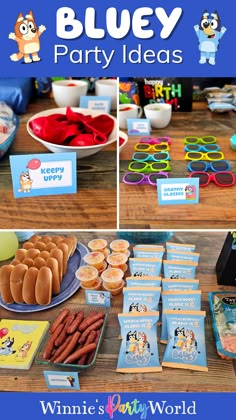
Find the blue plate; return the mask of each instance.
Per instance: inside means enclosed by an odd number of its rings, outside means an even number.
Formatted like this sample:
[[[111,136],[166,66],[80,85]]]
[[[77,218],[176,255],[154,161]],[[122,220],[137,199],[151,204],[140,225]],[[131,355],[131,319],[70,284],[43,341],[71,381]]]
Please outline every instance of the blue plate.
[[[17,312],[28,313],[41,311],[46,310],[60,304],[66,300],[74,294],[80,287],[80,283],[75,276],[75,271],[81,266],[86,265],[83,261],[83,257],[89,252],[86,246],[78,242],[77,248],[73,256],[69,259],[66,273],[62,281],[60,294],[52,298],[50,305],[39,305],[17,304],[18,303],[10,304],[6,304],[2,302],[0,297],[0,306],[1,306],[10,311]]]

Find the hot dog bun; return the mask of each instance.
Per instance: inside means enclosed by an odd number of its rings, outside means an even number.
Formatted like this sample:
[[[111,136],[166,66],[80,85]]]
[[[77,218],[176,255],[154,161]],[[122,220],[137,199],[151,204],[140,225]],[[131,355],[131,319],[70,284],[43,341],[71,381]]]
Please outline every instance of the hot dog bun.
[[[45,250],[49,252],[53,249],[57,248],[57,246],[54,242],[51,242],[47,243]]]
[[[62,250],[63,254],[63,276],[66,273],[67,269],[67,264],[69,257],[69,250],[68,245],[62,242],[57,245],[57,248]]]
[[[61,249],[56,249],[58,248],[51,250],[50,255],[51,257],[56,259],[58,263],[59,270],[59,274],[60,282],[61,282],[63,274],[63,253]]]
[[[27,255],[27,250],[25,249],[17,249],[16,253],[15,254],[15,259],[17,259],[21,261],[23,261],[23,259],[25,259]]]
[[[34,248],[34,244],[35,243],[31,242],[28,241],[23,244],[23,249],[27,249],[25,250],[29,249]]]
[[[34,265],[34,260],[30,258],[26,258],[21,262],[26,265],[28,266],[26,267],[33,267]]]
[[[3,302],[8,304],[13,303],[14,303],[14,301],[10,288],[10,278],[12,271],[14,267],[13,265],[3,265],[0,269],[0,292]]]
[[[46,265],[52,272],[52,294],[55,295],[59,294],[60,292],[60,283],[59,268],[58,261],[54,258],[51,257],[46,260]]]
[[[47,305],[51,302],[52,296],[52,272],[49,267],[44,266],[46,267],[41,267],[38,273],[37,280],[36,279],[35,294],[36,302],[40,305]]]
[[[21,261],[15,258],[11,261],[11,265],[13,265],[13,266],[21,263]]]
[[[40,251],[37,249],[32,248],[32,249],[27,250],[27,251],[26,257],[28,258],[32,258],[34,260],[38,255],[39,257]]]
[[[34,267],[35,267],[40,270],[41,267],[46,266],[46,263],[44,259],[38,256],[38,257],[35,258],[34,263]]]
[[[29,240],[31,242],[35,243],[41,240],[41,236],[37,235],[37,234],[33,235]]]
[[[10,279],[10,290],[13,298],[16,303],[23,303],[23,299],[22,292],[24,277],[28,269],[27,265],[23,264],[19,264],[15,266],[14,266],[11,272]]]
[[[65,238],[62,243],[66,244],[68,247],[68,249],[69,257],[73,255],[74,245],[73,241],[71,239],[67,238]]]
[[[46,246],[46,244],[44,242],[40,241],[39,241],[34,244],[34,248],[40,250],[38,251],[42,251],[45,250]]]
[[[48,251],[44,250],[45,251],[41,251],[39,255],[39,257],[40,257],[46,261],[48,257],[49,258],[50,257],[50,253]]]
[[[26,272],[24,278],[22,293],[23,299],[26,304],[36,304],[35,292],[36,282],[39,270],[38,269],[34,267],[30,267]]]
[[[56,244],[57,245],[61,242],[63,241],[64,237],[62,236],[52,236],[51,238],[52,242]]]
[[[45,235],[41,237],[40,241],[46,244],[52,241],[52,240],[51,236]]]

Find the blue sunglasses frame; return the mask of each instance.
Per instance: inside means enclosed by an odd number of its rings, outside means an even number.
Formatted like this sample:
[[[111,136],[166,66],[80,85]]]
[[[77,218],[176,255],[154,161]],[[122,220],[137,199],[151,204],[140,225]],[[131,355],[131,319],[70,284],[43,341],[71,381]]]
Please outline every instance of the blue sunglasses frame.
[[[219,172],[226,171],[226,172],[230,171],[231,167],[230,163],[226,160],[216,160],[218,161],[213,161],[208,163],[204,161],[192,161],[188,164],[187,168],[189,172],[196,172],[196,168],[192,169],[191,166],[194,164],[204,164],[205,166],[205,168],[198,169],[198,171],[205,172],[210,171],[215,172]],[[227,167],[224,169],[220,168],[218,169],[214,168],[214,164],[216,163],[218,164],[221,163],[226,163]]]
[[[221,151],[221,150],[220,146],[216,144],[204,145],[193,144],[189,144],[185,146],[184,151],[187,152],[214,152]],[[208,146],[214,146],[214,150],[212,149],[210,149],[209,151]],[[194,146],[195,148],[194,150],[190,150],[192,149],[188,147],[190,146]]]
[[[168,161],[170,160],[170,155],[168,151],[159,151],[161,152],[156,152],[153,154],[151,154],[147,152],[135,152],[132,156],[132,160],[143,162],[153,161],[157,162],[161,160]],[[159,155],[161,154],[165,154],[166,156],[165,158],[157,159],[156,160],[155,155]],[[136,156],[139,154],[145,154],[148,156],[145,158],[141,159]]]

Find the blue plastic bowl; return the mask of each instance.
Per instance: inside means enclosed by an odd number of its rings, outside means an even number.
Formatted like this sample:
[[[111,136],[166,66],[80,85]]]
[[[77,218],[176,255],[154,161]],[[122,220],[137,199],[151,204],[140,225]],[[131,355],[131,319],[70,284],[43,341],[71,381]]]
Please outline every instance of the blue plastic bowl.
[[[174,234],[174,232],[167,231],[167,232],[163,231],[153,232],[138,232],[132,231],[134,232],[117,232],[117,236],[122,239],[124,239],[128,241],[132,244],[160,244],[164,243],[170,239]]]
[[[19,120],[18,116],[14,115],[13,122],[14,120],[15,127],[14,131],[12,133],[6,140],[4,143],[0,144],[0,160],[3,157],[13,142],[16,134],[19,127]]]

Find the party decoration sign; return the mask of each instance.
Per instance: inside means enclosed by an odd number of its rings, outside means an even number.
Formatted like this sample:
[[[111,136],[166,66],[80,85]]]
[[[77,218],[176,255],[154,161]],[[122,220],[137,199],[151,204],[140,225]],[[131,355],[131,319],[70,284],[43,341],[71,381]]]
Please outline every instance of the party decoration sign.
[[[99,306],[110,307],[110,292],[101,291],[91,290],[85,290],[86,304],[91,305]]]
[[[12,177],[14,197],[17,198],[30,197],[46,195],[66,194],[71,193],[76,193],[77,189],[76,176],[76,153],[63,153],[60,154],[21,155],[10,156],[10,162]]]
[[[44,371],[44,375],[47,387],[50,389],[54,388],[58,389],[62,389],[79,390],[80,388],[79,380],[78,376],[78,372],[71,372],[51,371]]]
[[[171,178],[167,179],[157,179],[158,204],[160,205],[191,204],[195,204],[199,202],[199,178]]]
[[[82,108],[86,108],[104,113],[110,113],[111,103],[111,97],[109,96],[81,96],[80,99],[80,107]]]
[[[147,119],[142,119],[136,118],[138,119],[127,119],[128,135],[133,136],[144,135],[142,136],[149,135],[150,135],[150,121]]]

